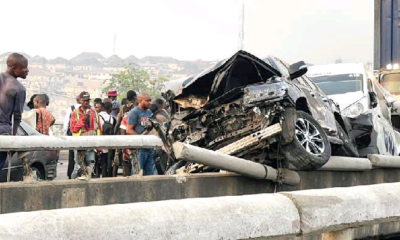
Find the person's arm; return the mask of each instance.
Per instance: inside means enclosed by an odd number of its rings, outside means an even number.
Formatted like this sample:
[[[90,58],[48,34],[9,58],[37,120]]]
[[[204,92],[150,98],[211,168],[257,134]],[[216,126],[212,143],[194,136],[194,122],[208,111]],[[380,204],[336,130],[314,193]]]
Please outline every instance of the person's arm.
[[[65,134],[66,136],[70,125],[70,119],[72,111],[70,106],[67,110],[67,112],[64,118],[63,129],[64,136]]]
[[[138,134],[134,129],[135,125],[136,125],[139,118],[138,114],[134,111],[130,111],[128,115],[127,121],[126,134],[129,135],[138,135]]]
[[[14,118],[13,135],[16,135],[19,126],[22,118],[23,107],[25,102],[26,96],[26,92],[25,88],[24,88],[17,92],[15,102],[14,108],[13,110]]]
[[[77,122],[75,116],[75,111],[73,111],[70,118],[70,129],[72,133],[76,133],[79,132],[80,129],[84,126],[84,122],[83,117],[79,118],[79,119]]]

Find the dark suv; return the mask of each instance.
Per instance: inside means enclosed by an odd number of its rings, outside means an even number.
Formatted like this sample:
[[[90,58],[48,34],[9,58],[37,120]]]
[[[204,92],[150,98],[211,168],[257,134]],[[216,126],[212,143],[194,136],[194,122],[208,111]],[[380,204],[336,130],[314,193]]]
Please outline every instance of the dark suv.
[[[197,75],[188,78],[167,83],[164,95],[171,107],[172,121],[163,138],[168,152],[172,152],[170,147],[173,142],[178,141],[213,150],[219,150],[229,145],[230,149],[229,154],[272,166],[277,166],[277,159],[286,159],[285,164],[292,163],[297,169],[310,170],[319,168],[327,162],[332,152],[336,155],[358,156],[356,145],[350,133],[350,125],[347,119],[343,118],[335,105],[309,78],[304,75],[307,71],[307,65],[302,61],[289,66],[277,58],[271,57],[262,60],[244,51],[239,51],[229,59],[221,61]],[[240,140],[251,135],[258,136],[266,129],[273,126],[280,126],[281,130],[278,134],[266,139],[259,137],[257,141],[243,145]],[[172,173],[184,163],[174,161],[173,156],[169,161]]]

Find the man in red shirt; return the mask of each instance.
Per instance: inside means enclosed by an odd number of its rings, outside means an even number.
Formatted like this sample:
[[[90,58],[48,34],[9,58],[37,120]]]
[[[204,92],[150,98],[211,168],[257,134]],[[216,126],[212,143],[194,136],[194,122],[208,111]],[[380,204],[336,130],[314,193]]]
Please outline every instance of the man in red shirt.
[[[101,125],[99,117],[97,113],[90,105],[90,94],[87,92],[82,92],[79,96],[80,98],[81,106],[73,111],[71,115],[70,122],[70,129],[73,136],[86,136],[101,135]],[[88,151],[78,151],[78,161],[79,162],[75,161],[75,167],[71,177],[73,179],[77,177],[79,169],[81,169],[82,173],[86,178],[90,179],[93,171],[93,167],[95,162],[95,152],[92,150]]]

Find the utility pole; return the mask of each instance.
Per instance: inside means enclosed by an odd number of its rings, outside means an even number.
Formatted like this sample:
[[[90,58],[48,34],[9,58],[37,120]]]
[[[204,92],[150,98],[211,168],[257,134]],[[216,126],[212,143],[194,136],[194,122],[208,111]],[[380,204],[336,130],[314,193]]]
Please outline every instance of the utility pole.
[[[245,0],[241,0],[240,12],[239,17],[239,29],[238,50],[243,50],[244,48],[244,44],[245,36],[244,32],[245,32],[244,26],[245,28]]]
[[[115,30],[113,40],[113,48],[112,55],[116,55],[116,45],[117,33]]]

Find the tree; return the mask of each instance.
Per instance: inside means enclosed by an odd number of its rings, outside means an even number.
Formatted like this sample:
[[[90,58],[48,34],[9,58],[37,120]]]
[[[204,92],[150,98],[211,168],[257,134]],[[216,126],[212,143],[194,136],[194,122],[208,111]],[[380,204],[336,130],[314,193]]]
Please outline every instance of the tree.
[[[148,93],[153,98],[162,96],[161,95],[162,82],[163,83],[169,80],[167,77],[161,77],[157,79],[151,79],[148,72],[146,70],[139,68],[138,64],[131,63],[125,67],[125,69],[118,74],[114,74],[111,79],[103,81],[109,85],[103,89],[104,94],[109,90],[117,90],[120,95],[119,100],[125,97],[127,92],[130,90],[134,90],[138,93]]]

